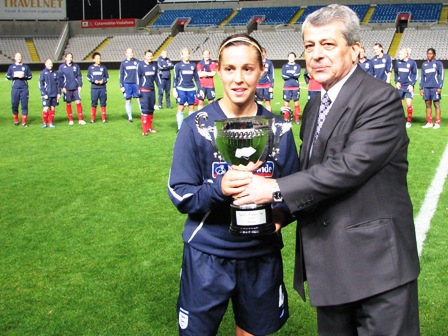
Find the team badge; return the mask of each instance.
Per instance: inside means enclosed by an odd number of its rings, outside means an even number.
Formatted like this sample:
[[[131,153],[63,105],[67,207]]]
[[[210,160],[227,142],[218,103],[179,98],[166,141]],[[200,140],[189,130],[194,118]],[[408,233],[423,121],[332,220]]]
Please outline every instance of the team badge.
[[[184,310],[185,309],[180,308],[179,313],[179,325],[181,329],[186,329],[188,326],[188,319],[189,321],[188,313],[189,315],[188,311]]]

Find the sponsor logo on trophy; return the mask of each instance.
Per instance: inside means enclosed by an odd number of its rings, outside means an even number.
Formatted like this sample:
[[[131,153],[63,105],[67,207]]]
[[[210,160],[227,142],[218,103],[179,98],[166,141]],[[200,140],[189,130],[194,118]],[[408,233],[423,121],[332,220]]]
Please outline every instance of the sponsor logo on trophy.
[[[275,122],[275,118],[271,116],[240,117],[216,120],[213,126],[206,126],[205,123],[208,119],[208,114],[204,112],[199,112],[196,117],[196,124],[198,131],[213,147],[215,157],[222,162],[226,162],[232,169],[246,169],[250,171],[256,171],[263,165],[269,156],[276,161],[279,152],[279,143],[282,137],[291,127],[291,122]],[[275,229],[272,214],[272,205],[268,204],[250,204],[241,206],[231,205],[231,217],[230,232],[235,235],[248,236],[259,236],[273,233]]]

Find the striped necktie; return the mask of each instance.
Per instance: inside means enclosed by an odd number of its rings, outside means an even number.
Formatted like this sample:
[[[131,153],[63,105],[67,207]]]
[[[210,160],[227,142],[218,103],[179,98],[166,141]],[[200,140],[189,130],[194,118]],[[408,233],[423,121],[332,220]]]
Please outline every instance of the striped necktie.
[[[313,147],[319,135],[322,126],[329,111],[329,108],[331,104],[331,100],[328,95],[328,93],[325,93],[322,98],[320,106],[316,129],[315,134],[313,140],[312,147],[310,152],[310,156],[311,155]]]

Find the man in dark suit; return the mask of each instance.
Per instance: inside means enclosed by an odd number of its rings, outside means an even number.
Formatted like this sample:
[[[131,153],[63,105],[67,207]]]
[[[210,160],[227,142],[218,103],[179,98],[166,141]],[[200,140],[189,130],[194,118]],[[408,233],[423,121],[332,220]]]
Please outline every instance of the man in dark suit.
[[[251,177],[252,181],[238,196],[234,204],[264,203],[283,200],[298,219],[296,260],[294,286],[303,297],[304,270],[308,281],[311,304],[316,307],[319,335],[419,335],[417,280],[419,267],[412,208],[407,186],[407,152],[409,140],[406,133],[404,113],[399,96],[393,87],[370,76],[357,65],[360,46],[359,19],[350,8],[339,5],[329,5],[309,15],[302,26],[307,69],[312,77],[322,84],[322,93],[311,99],[305,108],[301,133],[300,167],[297,173],[274,180],[242,173],[240,179]]]

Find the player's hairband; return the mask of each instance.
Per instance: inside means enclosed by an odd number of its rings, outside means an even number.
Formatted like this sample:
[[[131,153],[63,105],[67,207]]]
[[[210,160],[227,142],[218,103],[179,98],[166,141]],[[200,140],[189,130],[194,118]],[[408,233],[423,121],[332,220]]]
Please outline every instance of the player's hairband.
[[[230,39],[223,44],[219,50],[218,55],[218,59],[224,47],[226,47],[229,43],[236,42],[245,42],[250,44],[256,47],[256,48],[262,55],[262,52],[259,46],[254,42],[247,38],[241,37],[236,37]]]

